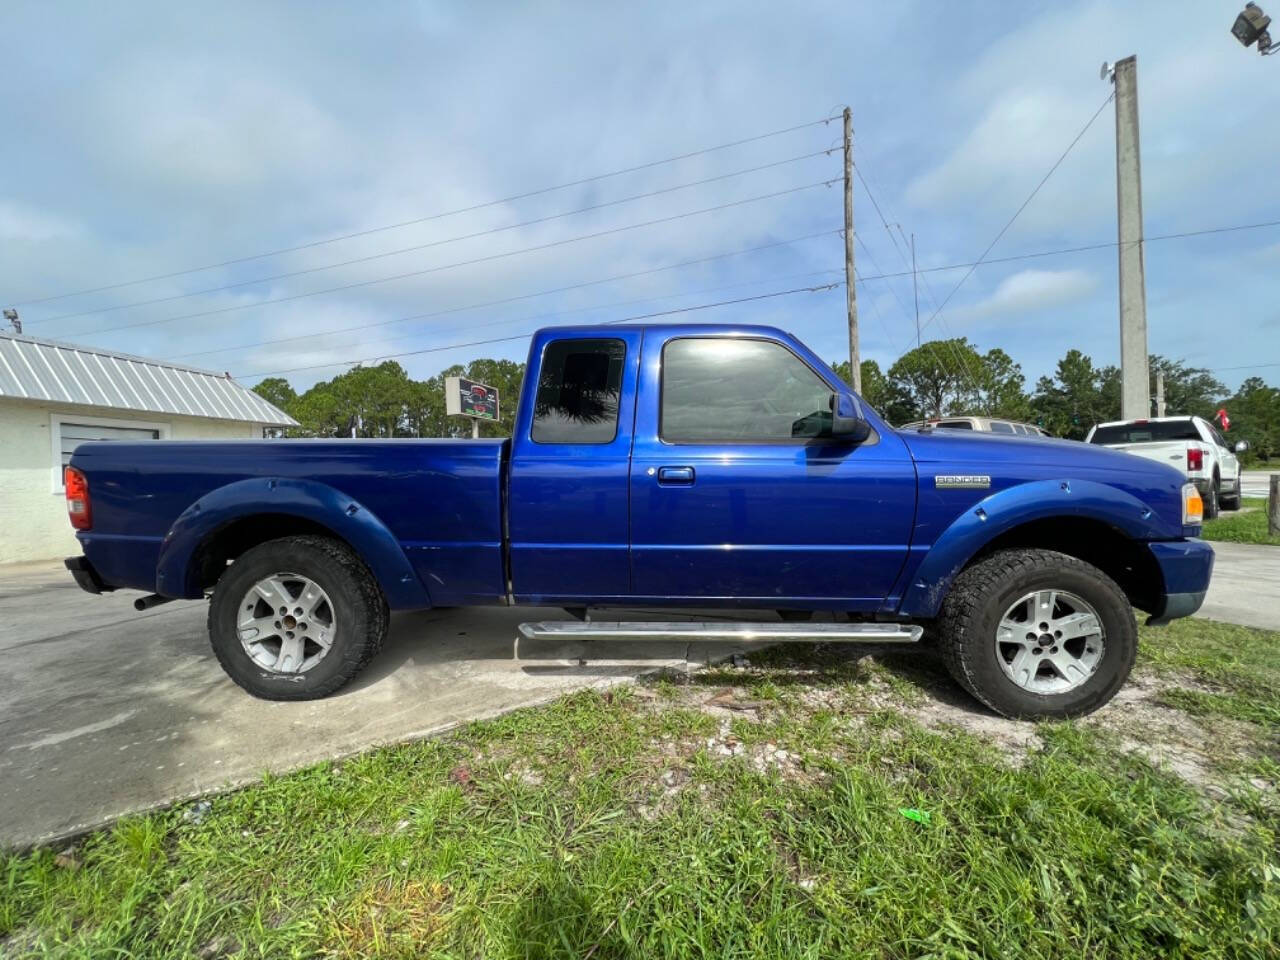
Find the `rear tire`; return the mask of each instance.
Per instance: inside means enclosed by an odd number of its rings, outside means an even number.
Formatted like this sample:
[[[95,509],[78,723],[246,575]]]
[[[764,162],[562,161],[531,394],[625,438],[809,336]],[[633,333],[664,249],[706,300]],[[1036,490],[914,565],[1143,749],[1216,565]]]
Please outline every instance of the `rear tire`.
[[[1237,476],[1235,492],[1230,495],[1222,495],[1219,499],[1220,508],[1224,510],[1236,511],[1240,509],[1241,503],[1240,480]]]
[[[1216,475],[1209,488],[1208,494],[1204,499],[1204,509],[1203,516],[1205,520],[1214,519],[1220,514],[1219,481]]]
[[[1076,558],[1053,551],[1032,549],[999,551],[962,571],[945,600],[938,620],[939,650],[952,676],[979,701],[1004,716],[1021,719],[1062,718],[1088,714],[1108,702],[1128,678],[1137,654],[1137,630],[1130,602],[1116,583],[1099,569]],[[1045,605],[1033,598],[1046,597]],[[1019,619],[1024,608],[1028,618]]]
[[[271,700],[305,700],[323,698],[349,683],[379,651],[389,626],[389,609],[375,579],[357,555],[340,541],[320,536],[293,536],[266,542],[244,552],[226,571],[215,586],[208,613],[208,630],[214,653],[230,678],[255,697]]]

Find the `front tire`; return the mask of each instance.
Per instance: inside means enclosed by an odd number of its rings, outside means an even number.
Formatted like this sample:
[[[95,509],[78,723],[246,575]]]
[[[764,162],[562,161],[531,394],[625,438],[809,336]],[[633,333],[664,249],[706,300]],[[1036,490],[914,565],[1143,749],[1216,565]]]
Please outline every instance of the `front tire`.
[[[953,677],[973,696],[999,714],[1018,719],[1063,718],[1088,714],[1108,702],[1125,682],[1137,656],[1137,632],[1132,607],[1120,587],[1101,570],[1074,557],[1053,551],[1032,549],[999,551],[961,572],[944,601],[938,624],[941,655]]]
[[[387,604],[372,574],[349,547],[337,540],[315,536],[297,536],[268,541],[245,552],[223,574],[214,589],[208,616],[209,637],[216,657],[229,677],[252,695],[269,700],[305,700],[323,698],[349,683],[380,649],[390,623]]]

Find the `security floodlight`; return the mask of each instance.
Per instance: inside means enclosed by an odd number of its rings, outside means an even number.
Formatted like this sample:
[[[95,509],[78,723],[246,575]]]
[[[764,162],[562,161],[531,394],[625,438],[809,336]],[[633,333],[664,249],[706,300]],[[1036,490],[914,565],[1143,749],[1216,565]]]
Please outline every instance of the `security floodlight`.
[[[1260,54],[1265,56],[1274,53],[1268,29],[1271,20],[1256,3],[1249,2],[1235,20],[1231,32],[1244,47],[1248,48],[1256,43]]]

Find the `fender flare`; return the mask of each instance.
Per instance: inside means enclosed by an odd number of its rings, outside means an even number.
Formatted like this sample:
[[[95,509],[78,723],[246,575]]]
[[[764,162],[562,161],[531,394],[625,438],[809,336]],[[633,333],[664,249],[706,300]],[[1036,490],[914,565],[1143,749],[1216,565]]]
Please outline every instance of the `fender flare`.
[[[936,615],[954,579],[976,554],[995,538],[1024,523],[1053,518],[1076,518],[1100,521],[1134,539],[1147,541],[1167,538],[1159,519],[1152,509],[1132,495],[1113,486],[1093,481],[1041,480],[1006,488],[968,507],[937,538],[916,570],[905,592],[898,613],[912,617],[931,617]]]
[[[256,515],[282,515],[300,518],[322,526],[353,548],[373,573],[392,608],[430,608],[430,596],[413,569],[397,538],[373,512],[337,489],[319,482],[294,478],[268,477],[241,480],[215,489],[191,504],[175,521],[162,540],[157,565],[156,592],[163,596],[198,600],[203,594],[193,559],[206,540],[232,522]]]

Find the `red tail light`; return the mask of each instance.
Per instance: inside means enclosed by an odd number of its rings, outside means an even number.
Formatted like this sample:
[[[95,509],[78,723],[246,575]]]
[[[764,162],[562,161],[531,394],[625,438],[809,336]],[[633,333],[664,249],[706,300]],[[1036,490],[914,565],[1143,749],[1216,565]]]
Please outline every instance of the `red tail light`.
[[[1187,450],[1187,467],[1188,471],[1199,471],[1203,469],[1203,452],[1200,448],[1189,447]]]
[[[64,470],[65,495],[69,519],[73,527],[78,530],[89,530],[92,524],[91,505],[87,479],[81,471],[68,465]]]

